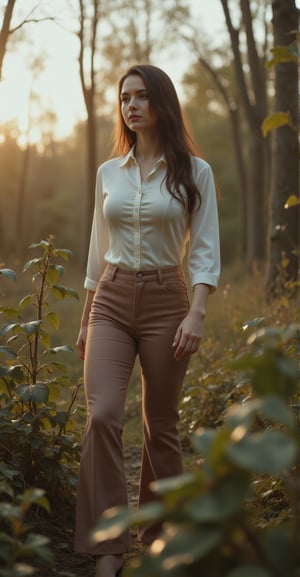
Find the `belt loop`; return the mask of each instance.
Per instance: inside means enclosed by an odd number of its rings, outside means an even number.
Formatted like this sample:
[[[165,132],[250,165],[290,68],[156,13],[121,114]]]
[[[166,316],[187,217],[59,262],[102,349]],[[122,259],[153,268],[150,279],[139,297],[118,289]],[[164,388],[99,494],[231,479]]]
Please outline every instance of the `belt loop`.
[[[157,273],[159,284],[163,284],[163,277],[161,269],[157,269]]]

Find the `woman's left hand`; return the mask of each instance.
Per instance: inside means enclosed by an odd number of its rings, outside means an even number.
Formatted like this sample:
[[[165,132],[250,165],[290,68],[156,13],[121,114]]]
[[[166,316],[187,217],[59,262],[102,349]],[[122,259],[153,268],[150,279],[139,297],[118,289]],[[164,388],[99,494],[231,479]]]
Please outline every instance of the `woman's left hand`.
[[[175,335],[173,345],[175,351],[174,354],[174,358],[178,360],[191,355],[197,351],[200,345],[202,334],[202,330],[204,317],[203,313],[190,310],[190,311],[180,324]]]

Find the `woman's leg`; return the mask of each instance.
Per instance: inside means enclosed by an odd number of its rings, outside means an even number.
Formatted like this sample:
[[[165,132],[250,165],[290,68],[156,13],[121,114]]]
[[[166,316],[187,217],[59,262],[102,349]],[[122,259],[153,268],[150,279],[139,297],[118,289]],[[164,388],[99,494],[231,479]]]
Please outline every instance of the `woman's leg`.
[[[109,507],[127,505],[127,495],[121,439],[124,419],[124,407],[128,383],[133,367],[136,355],[136,345],[134,340],[121,324],[94,311],[92,315],[92,321],[89,326],[86,351],[84,377],[87,406],[87,424],[83,442],[80,469],[77,503],[75,537],[75,549],[80,552],[90,553],[96,555],[125,553],[129,545],[129,534],[123,534],[120,538],[93,545],[89,541],[90,532],[95,526],[101,514]]]
[[[147,329],[143,332],[139,340],[139,353],[143,374],[143,428],[144,434],[139,503],[142,504],[155,498],[149,487],[149,483],[155,480],[177,475],[182,473],[182,458],[178,430],[178,407],[183,381],[189,361],[189,357],[176,362],[174,358],[174,350],[172,346],[177,328],[187,312],[189,306],[185,287],[180,290],[181,284],[166,283],[161,286],[160,298],[156,298],[156,314],[152,313]],[[139,538],[146,543],[151,543],[158,533],[158,527],[142,527],[139,532]],[[168,285],[175,291],[167,291]],[[149,290],[149,300],[153,299]]]

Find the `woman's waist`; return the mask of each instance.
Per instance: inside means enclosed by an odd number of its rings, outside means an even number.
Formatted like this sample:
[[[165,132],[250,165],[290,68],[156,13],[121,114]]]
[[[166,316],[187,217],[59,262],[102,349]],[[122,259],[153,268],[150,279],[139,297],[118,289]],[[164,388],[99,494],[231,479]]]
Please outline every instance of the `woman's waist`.
[[[102,278],[108,278],[112,280],[117,277],[126,279],[134,281],[135,280],[141,280],[146,281],[157,280],[161,282],[173,278],[184,278],[182,267],[179,265],[168,266],[164,266],[149,268],[143,268],[135,269],[127,267],[116,265],[111,263],[107,263],[106,267],[103,273]]]

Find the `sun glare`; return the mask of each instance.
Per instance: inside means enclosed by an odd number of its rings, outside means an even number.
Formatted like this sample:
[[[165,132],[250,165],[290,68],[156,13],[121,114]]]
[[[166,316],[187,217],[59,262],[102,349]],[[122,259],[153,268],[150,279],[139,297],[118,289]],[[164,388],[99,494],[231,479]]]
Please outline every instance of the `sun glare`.
[[[0,84],[0,123],[13,122],[15,121],[18,126],[23,126],[28,116],[28,76],[25,71],[24,64],[18,57],[7,54],[6,58],[7,60],[4,72],[3,79]],[[10,74],[12,70],[14,74]]]

